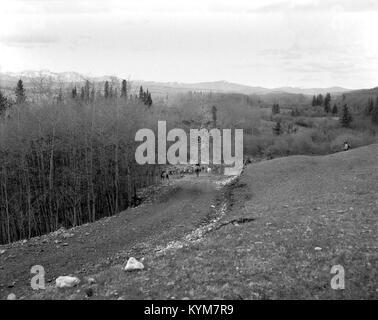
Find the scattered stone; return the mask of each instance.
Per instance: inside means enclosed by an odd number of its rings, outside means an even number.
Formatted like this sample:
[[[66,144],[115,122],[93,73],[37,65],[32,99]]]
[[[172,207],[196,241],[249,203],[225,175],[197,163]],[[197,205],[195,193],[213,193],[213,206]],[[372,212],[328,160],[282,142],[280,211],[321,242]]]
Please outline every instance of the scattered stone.
[[[68,246],[68,243],[63,243],[62,246]]]
[[[61,241],[59,240],[54,240],[54,243],[57,244],[61,243]]]
[[[211,205],[212,208],[215,208],[215,205]]]
[[[315,251],[321,251],[323,249],[320,247],[315,247],[315,249],[314,247]]]
[[[120,297],[119,296],[117,300],[126,300],[125,297],[121,296]]]
[[[0,255],[4,254],[6,251],[7,250],[0,250]]]
[[[87,278],[88,285],[89,283],[91,285],[96,283],[96,280],[94,278],[91,277]]]
[[[80,282],[80,281],[77,277],[65,276],[61,276],[56,279],[56,287],[59,288],[68,288],[73,287],[79,284]]]
[[[86,237],[87,236],[91,234],[88,232],[85,233]]]
[[[13,293],[12,293],[7,296],[7,300],[16,300],[16,295]]]
[[[128,260],[124,270],[127,271],[140,270],[144,269],[144,265],[140,262],[135,259],[136,258],[130,257],[129,260]]]
[[[65,233],[61,236],[64,238],[70,238],[74,236],[74,234],[70,233]]]

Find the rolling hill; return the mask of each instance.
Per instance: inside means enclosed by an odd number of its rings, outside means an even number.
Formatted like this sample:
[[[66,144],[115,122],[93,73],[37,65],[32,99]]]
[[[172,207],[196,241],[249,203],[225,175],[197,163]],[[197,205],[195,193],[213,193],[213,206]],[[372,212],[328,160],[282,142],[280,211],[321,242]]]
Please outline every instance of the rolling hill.
[[[136,80],[131,81],[135,87],[144,86],[148,88],[150,92],[156,95],[161,95],[173,93],[184,93],[190,91],[217,92],[224,93],[237,93],[249,95],[260,95],[273,93],[276,94],[289,93],[294,94],[313,95],[313,94],[330,92],[332,94],[340,94],[350,90],[341,87],[321,88],[305,88],[291,87],[267,88],[256,86],[252,86],[224,81],[203,82],[195,83],[163,82]],[[42,70],[38,71],[32,70],[28,70],[19,73],[11,72],[0,73],[0,88],[9,88],[14,86],[17,81],[21,78],[27,86],[34,80],[43,79],[47,79],[52,82],[59,84],[66,83],[80,83],[86,80],[100,83],[109,80],[116,80],[121,81],[121,79],[114,76],[90,76],[74,72],[52,72],[48,70]]]

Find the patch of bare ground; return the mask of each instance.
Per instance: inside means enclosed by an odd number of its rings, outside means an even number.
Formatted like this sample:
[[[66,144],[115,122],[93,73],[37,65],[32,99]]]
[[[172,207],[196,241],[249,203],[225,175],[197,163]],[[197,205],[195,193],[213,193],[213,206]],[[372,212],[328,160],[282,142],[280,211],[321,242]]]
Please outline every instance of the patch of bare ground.
[[[34,293],[30,285],[30,281],[33,276],[30,272],[32,265],[40,265],[44,267],[46,274],[46,283],[48,287],[44,293],[48,299],[57,277],[63,275],[74,275],[83,280],[89,276],[100,272],[125,261],[131,255],[139,258],[147,255],[158,248],[162,248],[172,242],[180,241],[187,235],[209,224],[216,216],[218,207],[222,201],[219,185],[225,178],[221,176],[201,174],[199,178],[192,175],[179,179],[174,179],[155,190],[145,190],[148,194],[147,198],[140,206],[129,209],[114,216],[68,230],[60,230],[41,237],[37,237],[25,242],[18,242],[0,247],[2,253],[0,257],[0,298],[6,298],[9,293],[15,293],[18,298],[30,298]],[[200,234],[194,234],[194,239],[201,237],[208,230],[204,229]],[[68,297],[69,289],[60,297]]]

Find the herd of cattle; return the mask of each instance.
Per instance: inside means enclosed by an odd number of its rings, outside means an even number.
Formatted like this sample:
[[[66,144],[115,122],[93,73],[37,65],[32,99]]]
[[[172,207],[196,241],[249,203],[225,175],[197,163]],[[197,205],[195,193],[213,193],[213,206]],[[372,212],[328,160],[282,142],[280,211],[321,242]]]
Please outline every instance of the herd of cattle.
[[[211,173],[218,174],[222,174],[223,172],[223,166],[220,166],[214,165],[210,167],[209,165],[200,165],[198,164],[193,166],[179,167],[172,167],[168,169],[166,167],[163,171],[162,169],[160,177],[163,180],[169,180],[170,176],[181,177],[188,174],[196,174],[198,177],[201,172],[211,174]],[[244,166],[253,162],[253,160],[249,158],[247,158],[244,162]]]
[[[161,173],[161,179],[164,180],[169,180],[170,176],[171,176],[181,177],[188,174],[195,174],[195,172],[198,176],[200,172],[211,173],[221,173],[222,169],[219,167],[214,166],[213,168],[212,168],[208,166],[201,165],[197,165],[195,166],[191,166],[183,168],[176,168],[176,167],[164,170]]]

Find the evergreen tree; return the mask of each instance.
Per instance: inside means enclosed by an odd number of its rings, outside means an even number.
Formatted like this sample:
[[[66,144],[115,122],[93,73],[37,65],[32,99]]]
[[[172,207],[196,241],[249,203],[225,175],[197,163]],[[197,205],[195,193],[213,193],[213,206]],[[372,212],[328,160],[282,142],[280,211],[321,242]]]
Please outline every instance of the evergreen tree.
[[[95,99],[95,89],[93,85],[90,95],[90,100],[92,103]]]
[[[319,106],[323,105],[324,99],[322,94],[319,94],[317,98],[317,105]]]
[[[280,113],[280,107],[278,103],[277,104],[273,104],[272,109],[272,114],[276,114]]]
[[[2,92],[0,90],[0,116],[6,112],[4,111],[8,108],[9,104],[8,99],[4,96]]]
[[[90,96],[90,82],[87,80],[86,80],[84,88],[84,100],[87,102],[89,102]]]
[[[329,113],[331,110],[330,101],[331,103],[331,97],[330,93],[327,93],[325,98],[324,101],[324,109],[325,113]]]
[[[127,99],[127,84],[126,80],[124,80],[122,81],[121,92],[121,97],[125,99]]]
[[[26,100],[25,89],[24,89],[22,80],[20,79],[17,83],[17,85],[15,89],[16,101],[17,104],[20,104],[25,102]]]
[[[376,99],[376,102],[372,110],[371,115],[371,119],[374,124],[378,125],[378,96]]]
[[[374,103],[373,99],[369,97],[367,105],[365,109],[365,115],[367,116],[371,115],[372,112],[374,108]]]
[[[314,94],[312,101],[312,106],[316,106],[317,104],[317,99],[315,95]]]
[[[114,96],[114,92],[113,87],[114,86],[110,85],[109,90],[109,98],[113,98]]]
[[[278,136],[279,135],[282,133],[281,123],[280,122],[276,122],[276,124],[273,128],[273,134]]]
[[[77,97],[77,90],[76,85],[72,90],[72,94],[71,95],[73,99],[76,99]]]
[[[294,117],[300,116],[300,111],[296,108],[294,109],[292,109],[291,112],[291,116]]]
[[[109,98],[109,93],[110,95],[109,88],[109,82],[107,81],[105,81],[104,88],[104,96],[105,98]]]
[[[352,116],[349,111],[347,104],[344,104],[342,112],[342,115],[340,119],[341,125],[344,127],[349,127],[351,123],[353,120]]]
[[[80,98],[83,102],[85,99],[85,92],[84,87],[81,87],[81,91]]]
[[[59,91],[57,98],[57,103],[62,103],[63,101],[63,97],[62,88],[60,88]]]
[[[332,114],[334,114],[334,115],[338,113],[338,109],[336,104],[335,103],[332,109]]]
[[[147,95],[146,102],[145,102],[147,106],[148,104],[149,108],[151,106],[153,102],[152,103],[151,93],[148,93]]]
[[[215,105],[213,105],[211,111],[212,116],[213,126],[216,127],[217,119],[217,109]]]

